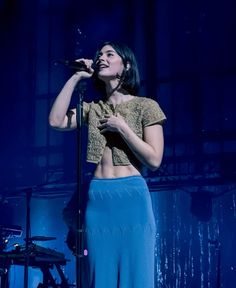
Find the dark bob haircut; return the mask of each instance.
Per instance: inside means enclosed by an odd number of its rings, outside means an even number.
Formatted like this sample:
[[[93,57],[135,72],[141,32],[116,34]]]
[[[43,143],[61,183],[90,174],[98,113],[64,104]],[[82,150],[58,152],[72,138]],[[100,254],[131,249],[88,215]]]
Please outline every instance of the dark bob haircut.
[[[130,48],[125,45],[110,41],[107,41],[100,45],[95,55],[94,62],[95,64],[98,59],[100,50],[105,46],[107,45],[111,46],[122,59],[125,68],[128,63],[129,63],[130,68],[128,70],[124,70],[121,76],[121,84],[120,88],[124,89],[129,93],[133,95],[137,95],[140,85],[140,80],[138,68],[136,59],[133,52],[132,52]],[[104,95],[106,95],[105,84],[105,83],[98,78],[97,75],[96,70],[93,76],[95,87],[96,89]]]

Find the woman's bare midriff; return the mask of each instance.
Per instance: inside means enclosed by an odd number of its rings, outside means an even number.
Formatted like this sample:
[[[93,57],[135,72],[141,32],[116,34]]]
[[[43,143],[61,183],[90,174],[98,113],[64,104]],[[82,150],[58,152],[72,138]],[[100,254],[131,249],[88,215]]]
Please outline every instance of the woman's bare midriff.
[[[106,146],[104,150],[104,153],[102,158],[95,171],[94,176],[94,177],[99,178],[113,178],[126,177],[130,176],[141,175],[140,174],[139,170],[132,165],[120,166],[114,166],[113,164],[112,157],[112,153],[110,148]]]

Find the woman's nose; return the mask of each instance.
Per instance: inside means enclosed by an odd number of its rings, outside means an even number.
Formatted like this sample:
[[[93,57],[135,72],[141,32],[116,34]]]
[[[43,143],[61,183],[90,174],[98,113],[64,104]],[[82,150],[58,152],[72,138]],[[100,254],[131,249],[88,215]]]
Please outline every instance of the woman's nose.
[[[98,59],[98,61],[105,61],[106,57],[105,59],[106,56],[103,54],[104,55],[100,55]]]

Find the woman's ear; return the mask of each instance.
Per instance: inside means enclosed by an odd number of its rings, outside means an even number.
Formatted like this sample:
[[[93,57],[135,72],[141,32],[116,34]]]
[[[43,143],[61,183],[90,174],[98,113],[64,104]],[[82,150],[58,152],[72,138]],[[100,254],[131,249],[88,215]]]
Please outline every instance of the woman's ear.
[[[127,64],[125,66],[125,70],[128,71],[129,70],[131,66],[129,62],[127,62]]]

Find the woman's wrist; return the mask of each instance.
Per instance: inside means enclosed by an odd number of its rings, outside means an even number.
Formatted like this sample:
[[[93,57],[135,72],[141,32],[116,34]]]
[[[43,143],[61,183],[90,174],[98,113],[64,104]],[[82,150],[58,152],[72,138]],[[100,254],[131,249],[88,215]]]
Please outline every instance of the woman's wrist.
[[[81,79],[81,76],[76,74],[73,74],[69,80],[70,81],[71,79],[72,84],[76,85]]]

